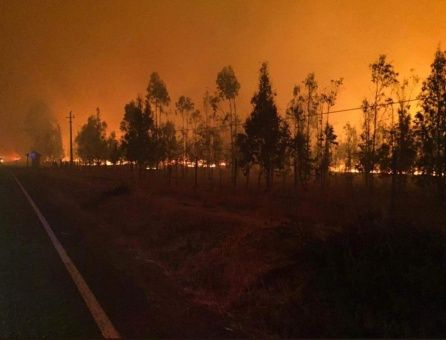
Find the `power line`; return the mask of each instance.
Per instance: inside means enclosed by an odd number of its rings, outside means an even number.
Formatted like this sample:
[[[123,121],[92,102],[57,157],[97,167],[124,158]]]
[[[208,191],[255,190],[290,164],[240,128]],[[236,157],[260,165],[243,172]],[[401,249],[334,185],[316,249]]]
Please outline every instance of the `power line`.
[[[349,108],[331,111],[327,111],[325,112],[308,115],[306,117],[310,116],[310,117],[314,116],[318,116],[328,114],[338,113],[345,112],[361,110],[363,110],[363,106],[358,106],[360,107]],[[383,107],[396,104],[401,104],[409,102],[417,101],[421,100],[420,98],[416,98],[414,99],[405,100],[397,101],[391,101],[389,102],[376,105],[372,105],[370,106],[371,108],[378,107]]]
[[[354,111],[363,110],[363,106],[358,106],[360,107],[356,107],[324,112],[308,115],[305,117],[310,117],[323,115]],[[376,105],[371,105],[371,107],[383,107],[392,105],[396,104],[400,104],[417,101],[421,100],[421,98],[412,99],[397,101],[391,101],[384,103]],[[70,111],[69,117],[65,117],[69,119],[70,129],[70,159],[72,159],[72,120],[74,117]],[[182,129],[174,129],[175,132],[181,132],[183,133],[187,131],[194,131],[194,128],[186,128]],[[233,126],[243,126],[243,122],[233,123]],[[286,117],[287,120],[293,119],[290,117]]]
[[[371,107],[382,107],[391,105],[396,104],[401,104],[409,102],[418,101],[420,100],[420,98],[416,98],[414,99],[405,100],[399,101],[393,101],[376,105],[371,105]],[[361,110],[363,109],[363,105],[359,107],[352,108],[337,110],[324,112],[321,114],[328,114],[344,112],[352,111]]]
[[[330,114],[346,112],[354,111],[363,110],[363,106],[358,106],[360,107],[356,107],[343,109],[331,111],[327,111],[319,113],[308,115],[305,117],[310,117],[323,115]],[[392,105],[397,104],[402,104],[421,100],[421,98],[414,98],[416,99],[412,99],[397,101],[391,101],[384,103],[376,105],[371,105],[370,107],[374,108],[375,107],[383,107]],[[175,129],[175,132],[191,131],[195,130],[192,128],[187,128],[183,129]],[[241,126],[245,123],[240,122],[239,123],[235,123],[232,125],[237,126]],[[290,117],[286,117],[286,119],[293,119]]]

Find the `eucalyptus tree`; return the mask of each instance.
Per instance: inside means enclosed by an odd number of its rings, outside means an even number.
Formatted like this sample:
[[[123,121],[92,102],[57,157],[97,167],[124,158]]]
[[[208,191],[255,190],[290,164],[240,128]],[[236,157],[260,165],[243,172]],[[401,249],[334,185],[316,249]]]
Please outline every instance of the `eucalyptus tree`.
[[[197,130],[199,125],[203,122],[203,117],[200,110],[196,109],[192,111],[191,110],[189,117],[189,126],[193,127],[192,128],[193,133],[196,133]]]
[[[274,170],[283,166],[286,150],[289,140],[289,132],[288,125],[282,120],[278,114],[271,85],[267,64],[263,63],[260,69],[259,80],[259,88],[251,100],[253,109],[250,115],[246,120],[244,126],[247,140],[252,149],[252,155],[255,163],[259,164],[266,174],[266,187],[268,191],[271,187],[273,178]]]
[[[318,90],[318,84],[315,78],[315,73],[309,73],[302,83],[303,83],[304,87],[305,95],[304,93],[306,112],[305,110],[306,120],[306,140],[309,145],[311,145],[311,134],[312,126],[317,125],[317,117],[318,115],[317,110],[319,103],[319,98],[317,90]]]
[[[416,114],[416,127],[417,139],[419,147],[419,158],[418,167],[427,178],[435,183],[440,200],[444,200],[446,163],[446,52],[438,49],[435,54],[434,60],[431,66],[431,72],[427,79],[423,82],[422,91],[420,95],[422,110]]]
[[[342,78],[335,80],[331,80],[329,89],[320,95],[320,102],[322,110],[320,116],[320,129],[319,140],[318,165],[321,185],[324,186],[328,177],[329,169],[332,162],[332,146],[337,144],[336,137],[333,126],[329,122],[329,117],[331,109],[335,105],[339,89],[343,83],[343,79]],[[325,126],[323,123],[323,115],[326,116]]]
[[[75,139],[75,142],[77,146],[77,154],[84,163],[89,164],[95,164],[99,165],[107,159],[107,153],[106,130],[107,126],[106,122],[101,119],[99,109],[98,107],[96,114],[88,117],[87,122],[82,126]]]
[[[192,142],[188,143],[187,154],[189,159],[194,160],[194,188],[196,188],[198,184],[198,163],[201,158],[202,160],[205,153],[205,147],[204,142],[201,137],[201,132],[206,130],[203,123],[201,112],[197,108],[190,113],[188,121],[189,126],[191,126],[192,134]]]
[[[208,170],[208,176],[211,182],[213,182],[213,169],[212,164],[217,166],[222,158],[223,152],[223,141],[221,137],[222,128],[217,124],[221,119],[219,112],[219,106],[221,98],[218,94],[212,95],[207,90],[203,97],[203,106],[204,124],[200,130],[201,140],[206,142],[204,145],[205,149],[205,158]]]
[[[196,169],[198,166],[198,162],[200,154],[201,153],[197,150],[202,147],[198,141],[199,139],[198,131],[201,124],[202,126],[202,117],[201,113],[198,109],[194,109],[196,110],[191,111],[189,116],[188,123],[189,128],[192,132],[192,142],[188,144],[188,149],[187,151],[189,158],[194,160]]]
[[[164,109],[170,104],[170,98],[165,82],[162,80],[157,72],[153,72],[150,76],[149,83],[147,89],[147,93],[146,98],[149,104],[153,106],[155,125],[156,128],[159,128],[161,124],[161,117],[162,113],[168,114],[168,111]]]
[[[254,148],[253,141],[249,139],[247,135],[243,133],[238,133],[236,140],[237,153],[238,162],[238,166],[241,168],[246,180],[246,186],[248,189],[249,185],[250,175],[252,166],[255,164],[254,152]]]
[[[206,166],[208,171],[208,178],[212,186],[213,180],[213,175],[212,168],[219,163],[222,158],[223,152],[223,143],[218,128],[209,127],[203,122],[201,122],[194,131],[194,139],[190,149],[191,157],[195,159],[195,169],[198,170],[198,160],[202,160]]]
[[[229,121],[230,135],[231,168],[232,180],[233,185],[236,186],[237,174],[237,160],[234,145],[237,134],[237,127],[239,123],[236,107],[236,100],[240,88],[240,84],[236,77],[234,72],[231,66],[225,66],[217,75],[216,83],[220,97],[226,100],[228,104],[227,120]]]
[[[183,150],[183,165],[186,166],[187,159],[188,141],[189,130],[188,125],[189,127],[190,116],[193,111],[195,106],[190,97],[180,96],[175,105],[176,107],[176,113],[181,116],[182,124],[182,128]]]
[[[321,186],[324,187],[327,183],[329,172],[330,167],[333,161],[333,146],[338,145],[337,139],[337,135],[334,133],[334,129],[332,125],[326,124],[323,131],[324,144],[323,145],[322,157],[320,163],[320,174]]]
[[[357,166],[359,170],[363,172],[366,184],[367,185],[369,184],[369,180],[370,174],[374,167],[374,154],[372,151],[372,109],[370,105],[368,100],[364,99],[361,106],[363,114],[362,132],[360,136],[361,141],[358,145],[359,149],[358,156],[358,162]]]
[[[106,140],[107,150],[107,160],[109,161],[114,165],[116,165],[121,159],[122,154],[121,153],[120,143],[116,137],[116,132],[112,131],[109,136]]]
[[[220,97],[219,97],[218,93],[211,95],[208,92],[205,97],[206,99],[207,105],[210,107],[211,111],[209,115],[210,121],[210,126],[216,128],[219,121],[222,121],[222,118],[219,112]]]
[[[411,122],[411,117],[410,113],[412,96],[413,91],[419,81],[418,77],[412,75],[409,79],[405,79],[397,84],[395,90],[395,94],[398,102],[396,106],[397,116],[397,121],[395,122],[393,106],[392,111],[390,137],[390,168],[392,175],[392,193],[395,194],[398,190],[403,188],[407,174],[412,172],[416,154],[415,135]]]
[[[171,122],[165,122],[167,123],[161,126],[158,132],[157,141],[161,156],[161,161],[166,163],[168,182],[169,186],[171,184],[172,172],[172,166],[174,161],[177,161],[181,153],[181,145],[176,136],[175,125]]]
[[[318,127],[318,118],[322,116],[321,112],[318,112],[319,103],[318,86],[314,73],[309,73],[302,82],[302,86],[296,85],[293,90],[293,97],[288,106],[287,115],[293,122],[294,135],[291,141],[291,155],[293,156],[294,178],[294,183],[296,189],[299,181],[305,187],[310,178],[313,167],[312,145],[313,129]],[[315,137],[317,142],[320,136],[317,132]]]
[[[288,106],[286,113],[293,123],[293,135],[290,141],[291,154],[293,158],[294,186],[296,190],[299,182],[304,183],[307,178],[306,174],[311,170],[311,151],[307,142],[306,127],[307,126],[306,122],[308,118],[305,114],[305,99],[303,94],[299,85],[296,85],[293,90],[293,97]]]
[[[349,173],[353,170],[355,165],[357,161],[358,149],[358,139],[357,132],[356,128],[348,122],[343,128],[344,132],[344,139],[340,147],[342,147],[342,151],[344,158],[344,171]]]
[[[345,178],[349,188],[352,189],[353,177],[353,172],[356,166],[358,158],[358,136],[357,132],[356,127],[347,122],[343,127],[343,137],[340,141],[338,146],[335,151],[334,155],[335,161],[337,166],[342,166],[345,174]]]
[[[150,105],[143,105],[142,99],[139,97],[135,100],[125,105],[124,116],[121,122],[120,128],[122,132],[121,147],[123,151],[123,155],[127,161],[137,164],[140,170],[141,171],[148,162],[154,162],[156,157],[154,157],[153,152],[155,144],[153,139],[154,133],[154,124]]]
[[[380,55],[378,59],[369,66],[371,71],[371,79],[373,86],[373,94],[370,100],[366,99],[363,101],[362,108],[364,114],[363,131],[361,135],[359,167],[364,173],[366,185],[371,186],[370,175],[379,161],[377,150],[380,147],[377,142],[386,138],[383,134],[384,129],[378,125],[380,121],[388,113],[389,103],[393,101],[390,97],[390,93],[392,89],[398,82],[397,78],[398,74],[394,69],[393,65],[387,61],[385,55]]]

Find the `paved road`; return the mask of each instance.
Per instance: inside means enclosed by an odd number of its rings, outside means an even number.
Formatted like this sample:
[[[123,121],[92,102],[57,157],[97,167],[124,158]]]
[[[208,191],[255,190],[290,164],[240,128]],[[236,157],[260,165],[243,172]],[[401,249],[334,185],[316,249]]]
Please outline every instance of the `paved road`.
[[[49,188],[52,179],[43,172],[26,169],[12,169],[48,221],[53,230],[121,336],[133,338],[222,338],[247,337],[242,333],[232,330],[232,322],[202,307],[191,304],[180,290],[156,265],[149,263],[139,264],[132,269],[116,260],[119,255],[112,246],[83,233],[79,226],[84,226],[86,230],[97,231],[96,219],[90,221],[88,216],[73,214],[69,205],[53,196]],[[7,168],[0,167],[0,337],[101,337],[100,332],[64,266],[30,205]]]
[[[84,337],[100,337],[99,331],[77,290],[35,214],[9,172],[5,169],[0,169],[0,337]]]

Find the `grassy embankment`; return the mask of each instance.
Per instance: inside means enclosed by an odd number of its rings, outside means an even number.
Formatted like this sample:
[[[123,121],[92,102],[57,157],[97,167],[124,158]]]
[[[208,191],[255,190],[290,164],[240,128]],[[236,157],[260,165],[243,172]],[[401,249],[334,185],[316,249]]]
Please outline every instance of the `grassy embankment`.
[[[50,169],[21,173],[29,185],[41,188],[49,199],[69,207],[82,223],[81,232],[90,236],[91,243],[107,244],[121,254],[112,260],[130,271],[134,263],[155,263],[196,302],[233,318],[238,326],[254,334],[273,334],[290,337],[305,336],[436,336],[445,334],[446,298],[445,209],[432,199],[429,191],[410,184],[405,193],[398,196],[394,205],[390,205],[388,179],[376,179],[374,196],[367,195],[358,176],[351,187],[340,174],[332,178],[330,187],[323,191],[316,187],[294,194],[287,184],[279,181],[272,193],[266,193],[254,183],[247,191],[242,183],[236,191],[226,186],[224,180],[211,186],[207,180],[200,178],[200,187],[193,191],[193,183],[176,178],[169,187],[166,179],[161,173],[147,173],[141,178],[126,169],[98,168]]]

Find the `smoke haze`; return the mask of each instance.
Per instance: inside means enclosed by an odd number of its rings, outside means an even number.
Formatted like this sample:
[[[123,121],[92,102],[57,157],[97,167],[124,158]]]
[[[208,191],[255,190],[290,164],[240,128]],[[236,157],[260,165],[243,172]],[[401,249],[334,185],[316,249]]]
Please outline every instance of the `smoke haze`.
[[[238,106],[243,117],[249,114],[251,97],[256,89],[259,66],[262,61],[268,61],[279,110],[283,114],[292,93],[293,85],[301,82],[307,73],[314,71],[322,87],[331,79],[344,77],[344,85],[335,109],[359,106],[363,97],[369,95],[370,77],[368,67],[381,53],[386,54],[401,74],[407,74],[412,67],[422,79],[427,75],[435,50],[446,36],[446,1],[268,1],[114,1],[69,1],[12,1],[0,0],[0,153],[23,153],[28,147],[24,133],[25,117],[35,102],[42,102],[50,108],[61,126],[66,151],[68,132],[67,115],[70,110],[75,114],[74,128],[76,132],[98,105],[111,130],[118,131],[124,105],[138,94],[144,95],[150,73],[156,70],[166,83],[173,102],[182,94],[192,97],[199,106],[205,89],[214,90],[216,74],[224,65],[232,65],[241,84]],[[338,134],[346,121],[359,122],[360,111],[332,116]]]

